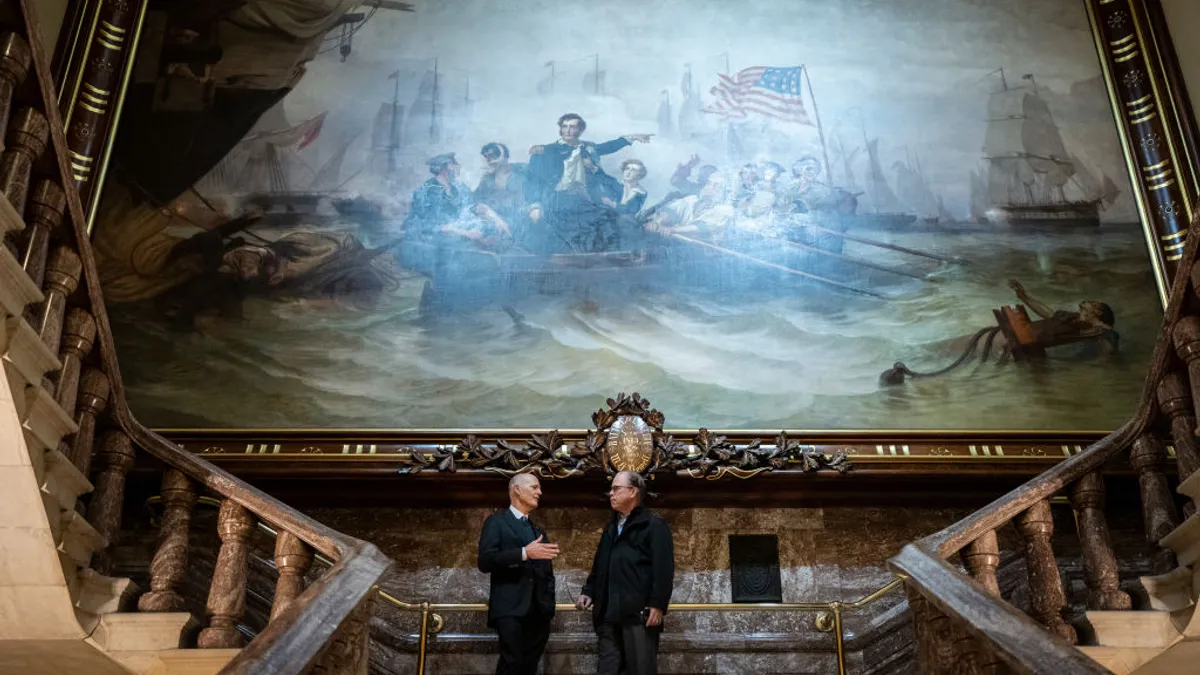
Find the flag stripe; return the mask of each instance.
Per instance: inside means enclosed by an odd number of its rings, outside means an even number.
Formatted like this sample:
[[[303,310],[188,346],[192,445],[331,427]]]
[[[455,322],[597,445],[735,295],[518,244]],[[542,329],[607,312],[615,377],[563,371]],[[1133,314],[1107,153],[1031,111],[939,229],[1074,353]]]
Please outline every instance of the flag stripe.
[[[745,119],[751,114],[797,123],[812,125],[803,102],[801,87],[803,67],[778,67],[754,66],[741,70],[733,76],[718,74],[718,82],[709,90],[715,101],[702,110],[707,113],[719,115],[726,119]]]

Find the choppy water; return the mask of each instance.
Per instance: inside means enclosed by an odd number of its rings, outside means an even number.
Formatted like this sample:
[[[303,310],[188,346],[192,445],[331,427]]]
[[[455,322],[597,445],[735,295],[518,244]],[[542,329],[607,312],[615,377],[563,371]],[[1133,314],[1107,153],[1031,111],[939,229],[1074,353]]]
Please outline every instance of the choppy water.
[[[1110,225],[1093,232],[1047,235],[1013,233],[865,235],[969,260],[972,265],[942,268],[935,283],[888,287],[889,303],[815,288],[764,302],[648,294],[623,301],[532,300],[520,306],[525,325],[494,309],[436,325],[420,321],[417,310],[423,279],[410,277],[369,315],[297,303],[247,302],[244,320],[208,320],[192,332],[171,331],[145,304],[110,307],[119,353],[134,410],[145,423],[158,427],[372,427],[376,428],[589,427],[591,413],[618,391],[639,391],[666,415],[668,426],[743,429],[1111,429],[1126,420],[1136,404],[1161,314],[1140,227]],[[898,359],[918,370],[930,370],[954,359],[929,350],[932,343],[994,325],[991,309],[1016,302],[1004,281],[1019,278],[1031,294],[1057,308],[1072,309],[1084,298],[1111,304],[1122,343],[1119,358],[1085,361],[1055,357],[1043,370],[989,364],[962,368],[945,376],[882,389],[877,376]],[[846,253],[897,266],[913,263],[911,256],[848,243]]]

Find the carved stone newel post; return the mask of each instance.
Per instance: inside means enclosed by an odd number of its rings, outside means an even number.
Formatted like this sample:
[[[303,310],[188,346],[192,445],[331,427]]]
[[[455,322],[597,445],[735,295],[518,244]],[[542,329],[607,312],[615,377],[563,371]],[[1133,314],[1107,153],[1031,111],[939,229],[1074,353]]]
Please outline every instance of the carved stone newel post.
[[[1096,471],[1082,477],[1073,487],[1071,493],[1071,503],[1077,514],[1077,528],[1081,544],[1085,580],[1089,590],[1087,606],[1094,610],[1128,610],[1132,608],[1131,597],[1119,589],[1119,578],[1117,564],[1112,548],[1111,539],[1103,510],[1105,491],[1103,477]]]
[[[97,332],[96,324],[89,312],[75,306],[67,312],[64,325],[60,360],[62,364],[54,390],[55,399],[68,414],[74,415],[80,387],[80,376],[83,360],[92,348]]]
[[[129,437],[119,430],[110,430],[105,435],[101,447],[96,454],[99,471],[95,481],[94,495],[88,507],[87,520],[108,541],[108,548],[93,561],[93,568],[103,573],[108,572],[109,558],[107,552],[116,544],[120,531],[126,475],[135,462],[135,453]]]
[[[180,470],[168,469],[164,475],[161,492],[164,509],[161,522],[158,546],[150,566],[150,590],[139,599],[138,609],[143,612],[177,612],[184,608],[184,600],[176,589],[183,577],[187,566],[191,512],[196,500],[196,493],[191,481]]]
[[[207,613],[210,618],[209,626],[200,633],[197,644],[199,648],[242,648],[244,639],[235,626],[244,614],[247,572],[248,540],[253,524],[250,514],[244,507],[229,499],[222,500],[218,518],[218,533],[222,542],[214,570],[214,575],[207,602]]]
[[[108,378],[100,369],[88,368],[83,373],[80,389],[80,396],[76,419],[78,429],[73,438],[69,456],[74,464],[85,476],[89,474],[97,417],[106,407],[110,389]]]
[[[1177,568],[1176,556],[1171,550],[1161,547],[1158,542],[1179,525],[1179,515],[1165,474],[1167,455],[1165,447],[1151,434],[1144,434],[1135,441],[1130,456],[1130,462],[1138,476],[1146,537],[1153,554],[1154,573],[1162,574]]]
[[[275,595],[270,614],[271,622],[286,610],[304,590],[304,576],[312,563],[313,557],[311,550],[299,537],[285,530],[279,530],[276,541],[274,561],[279,574]]]
[[[51,252],[46,271],[43,291],[45,296],[39,315],[33,322],[44,344],[55,354],[59,353],[63,321],[68,296],[77,288],[82,272],[82,263],[78,255],[69,248],[60,245]]]
[[[1016,525],[1025,542],[1025,555],[1029,580],[1030,598],[1034,617],[1051,632],[1073,644],[1077,641],[1074,628],[1063,619],[1062,612],[1067,604],[1064,590],[1051,543],[1054,527],[1050,502],[1042,499],[1016,518]]]

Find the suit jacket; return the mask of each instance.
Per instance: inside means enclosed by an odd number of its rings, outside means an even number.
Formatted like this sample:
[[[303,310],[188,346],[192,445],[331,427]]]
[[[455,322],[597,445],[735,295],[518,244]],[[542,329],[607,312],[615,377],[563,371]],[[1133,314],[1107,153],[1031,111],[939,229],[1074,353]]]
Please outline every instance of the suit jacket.
[[[520,617],[534,612],[547,616],[553,616],[555,607],[554,580],[551,560],[522,560],[521,549],[540,535],[543,542],[548,542],[545,532],[530,521],[535,533],[531,537],[509,508],[505,508],[488,517],[483,526],[479,540],[477,566],[480,571],[490,575],[490,586],[488,618],[489,627],[497,619],[507,617]]]

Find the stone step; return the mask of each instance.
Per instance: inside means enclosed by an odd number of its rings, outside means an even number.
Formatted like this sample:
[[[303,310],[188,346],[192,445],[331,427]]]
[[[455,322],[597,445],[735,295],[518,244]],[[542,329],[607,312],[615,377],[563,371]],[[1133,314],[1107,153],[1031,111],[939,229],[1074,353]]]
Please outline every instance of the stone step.
[[[7,315],[17,317],[22,315],[26,306],[43,300],[43,295],[36,285],[6,247],[0,247],[0,307]]]
[[[1141,665],[1134,671],[1136,675],[1181,675],[1200,672],[1200,641],[1187,640],[1175,644]]]
[[[80,570],[75,577],[75,583],[69,584],[72,599],[75,604],[75,614],[82,628],[89,633],[94,631],[103,617],[120,612],[135,610],[135,598],[139,588],[128,578],[109,577],[89,568]]]
[[[40,386],[46,374],[61,369],[61,363],[57,357],[46,345],[31,325],[20,317],[10,317],[5,320],[5,334],[7,338],[0,352],[3,356],[3,365],[5,369],[14,371],[26,385]]]
[[[56,500],[60,511],[74,511],[79,496],[93,491],[93,486],[90,482],[61,451],[56,449],[45,453],[45,478],[41,486],[42,491],[50,495]]]
[[[1108,647],[1135,648],[1164,648],[1181,639],[1181,632],[1174,622],[1172,613],[1164,611],[1086,611],[1086,617],[1094,630],[1098,645]]]
[[[78,430],[77,424],[45,388],[39,386],[26,388],[27,405],[26,414],[20,418],[24,429],[28,430],[45,448],[57,448],[62,439]]]
[[[168,649],[170,650],[152,651],[111,652],[108,654],[137,675],[213,675],[221,670],[239,653],[239,649]]]
[[[130,652],[148,652],[159,653],[165,650],[178,650],[183,643],[185,632],[194,628],[196,624],[191,614],[186,612],[170,613],[135,613],[106,614],[102,616],[91,638],[99,647],[109,653]]]
[[[1133,648],[1098,646],[1082,646],[1077,647],[1090,658],[1111,671],[1116,675],[1132,675],[1139,667],[1159,654],[1161,650],[1156,648]]]
[[[1160,540],[1160,545],[1175,551],[1179,566],[1191,566],[1200,560],[1200,514],[1194,514]]]
[[[1161,575],[1140,577],[1140,581],[1148,594],[1151,609],[1172,612],[1195,606],[1195,597],[1193,591],[1193,575],[1192,570],[1186,567],[1179,567],[1169,572]]]
[[[1178,485],[1177,492],[1190,498],[1195,502],[1200,502],[1200,472],[1195,472]]]
[[[63,529],[62,536],[58,544],[59,550],[64,553],[80,568],[87,568],[90,564],[92,556],[95,552],[104,549],[107,545],[107,539],[102,535],[77,511],[73,509],[63,513]]]

